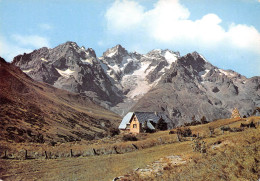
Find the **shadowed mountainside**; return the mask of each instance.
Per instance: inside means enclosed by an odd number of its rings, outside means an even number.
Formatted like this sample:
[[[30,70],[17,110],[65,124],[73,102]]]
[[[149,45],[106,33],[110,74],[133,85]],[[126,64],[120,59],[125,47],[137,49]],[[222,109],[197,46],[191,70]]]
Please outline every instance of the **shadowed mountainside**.
[[[4,59],[0,58],[0,111],[0,137],[2,140],[18,142],[37,142],[41,143],[46,142],[64,142],[80,140],[89,140],[102,137],[106,134],[106,130],[110,127],[118,125],[120,117],[114,113],[109,111],[94,103],[88,97],[77,94],[71,93],[67,91],[55,88],[45,83],[36,82],[24,73],[17,67],[11,64],[7,63]]]

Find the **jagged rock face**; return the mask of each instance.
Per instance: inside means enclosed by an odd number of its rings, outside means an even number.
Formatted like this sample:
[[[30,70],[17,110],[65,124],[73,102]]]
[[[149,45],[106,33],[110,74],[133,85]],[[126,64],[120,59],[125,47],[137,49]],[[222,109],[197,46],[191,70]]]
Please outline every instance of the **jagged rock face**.
[[[23,71],[36,80],[46,82],[59,88],[65,89],[74,92],[83,93],[94,98],[95,101],[115,112],[123,116],[130,110],[136,111],[165,112],[175,125],[191,121],[191,117],[195,116],[198,121],[203,115],[210,121],[217,119],[230,117],[232,110],[237,107],[242,116],[251,114],[255,107],[259,107],[260,101],[260,77],[254,77],[249,79],[231,70],[223,70],[216,67],[211,64],[202,56],[196,52],[190,53],[184,56],[180,56],[180,54],[167,49],[165,50],[156,49],[151,51],[146,54],[140,54],[136,52],[129,52],[120,45],[118,45],[104,52],[102,57],[97,58],[94,50],[90,49],[80,48],[76,43],[68,42],[52,49],[44,48],[36,50],[29,54],[20,55],[14,58],[13,64],[19,66]]]
[[[131,53],[127,52],[122,46],[118,45],[117,46],[107,50],[100,59],[102,61],[103,67],[107,74],[114,83],[123,93],[125,97],[124,102],[120,103],[111,109],[122,115],[126,113],[135,103],[155,85],[157,84],[161,77],[179,57],[179,53],[168,50],[154,50],[144,55],[135,52]]]
[[[110,106],[117,103],[121,101],[122,97],[120,92],[111,82],[101,66],[100,62],[97,58],[94,50],[89,48],[87,50],[83,47],[80,48],[76,43],[72,42],[67,42],[52,49],[43,48],[36,50],[29,54],[20,55],[14,58],[13,64],[20,67],[22,70],[35,80],[45,82],[55,86],[55,87],[67,90],[73,92],[86,94],[104,106]]]
[[[164,110],[175,123],[180,124],[186,122],[190,122],[192,116],[195,116],[198,121],[204,116],[210,121],[217,119],[230,117],[232,109],[236,106],[243,115],[250,115],[256,106],[260,104],[259,77],[256,77],[249,79],[233,71],[219,69],[208,62],[200,55],[196,51],[194,53],[181,57],[172,66],[170,70],[163,76],[158,84],[154,87],[144,96],[137,103],[131,110],[150,111],[160,111]]]

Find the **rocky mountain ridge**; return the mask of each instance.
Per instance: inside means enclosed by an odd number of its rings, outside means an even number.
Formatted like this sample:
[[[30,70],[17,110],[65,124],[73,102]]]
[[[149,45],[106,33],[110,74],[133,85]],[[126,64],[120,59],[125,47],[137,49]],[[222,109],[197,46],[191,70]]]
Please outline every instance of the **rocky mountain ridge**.
[[[202,56],[195,52],[180,57],[167,73],[162,77],[158,84],[139,100],[137,104],[131,110],[146,110],[165,111],[175,123],[184,122],[190,122],[194,115],[196,120],[200,120],[204,116],[210,121],[221,118],[226,118],[231,116],[231,111],[237,107],[241,115],[249,116],[260,103],[260,77],[253,77],[248,79],[245,77],[231,70],[223,70],[216,67],[211,64]]]
[[[90,48],[86,49],[83,47],[80,48],[76,43],[72,42],[67,42],[52,49],[49,49],[45,47],[38,50],[36,50],[29,54],[20,55],[15,57],[13,61],[13,64],[20,67],[23,71],[35,80],[45,82],[58,88],[64,89],[73,92],[77,93],[81,93],[87,95],[104,106],[108,104],[114,104],[122,100],[120,92],[111,82],[108,78],[97,58],[94,50]],[[102,99],[102,102],[98,101]]]
[[[210,120],[227,117],[231,112],[234,107],[240,108],[241,114],[246,115],[251,114],[252,110],[260,104],[259,81],[259,77],[254,77],[249,79],[231,70],[223,70],[216,67],[209,63],[203,56],[196,52],[190,53],[184,56],[180,56],[179,52],[168,50],[155,49],[146,54],[142,54],[135,52],[129,52],[123,47],[119,45],[109,49],[98,58],[93,49],[89,48],[79,47],[75,42],[67,42],[52,49],[42,48],[29,54],[20,55],[14,58],[13,64],[17,65],[26,73],[34,79],[48,83],[56,87],[87,95],[100,104],[113,111],[122,115],[126,114],[129,110],[140,111],[163,111],[177,124],[189,121],[194,114],[198,118],[205,116]]]

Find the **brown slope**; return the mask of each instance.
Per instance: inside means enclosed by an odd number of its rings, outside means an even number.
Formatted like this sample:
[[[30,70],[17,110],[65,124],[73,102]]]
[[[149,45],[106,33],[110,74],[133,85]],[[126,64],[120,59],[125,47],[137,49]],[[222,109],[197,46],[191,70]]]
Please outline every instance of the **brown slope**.
[[[115,126],[119,123],[120,118],[119,116],[93,103],[88,97],[84,97],[78,94],[74,94],[66,91],[55,88],[47,84],[34,81],[17,67],[5,62],[5,60],[0,57],[0,139],[3,140],[18,142],[47,142],[56,141],[62,142],[80,140],[86,140],[98,138],[104,136],[108,127]]]

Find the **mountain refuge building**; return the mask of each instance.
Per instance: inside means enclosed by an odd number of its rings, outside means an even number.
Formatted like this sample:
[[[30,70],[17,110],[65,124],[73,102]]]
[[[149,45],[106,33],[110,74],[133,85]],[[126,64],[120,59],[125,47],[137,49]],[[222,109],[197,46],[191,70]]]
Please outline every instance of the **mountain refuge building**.
[[[163,123],[166,130],[167,128],[167,124],[163,118],[165,116],[161,113],[151,112],[130,112],[126,114],[123,119],[119,126],[119,128],[120,132],[127,133],[132,133],[136,134],[144,132],[146,132],[148,128],[151,131],[156,129],[156,124],[159,122],[161,122],[163,126]]]

